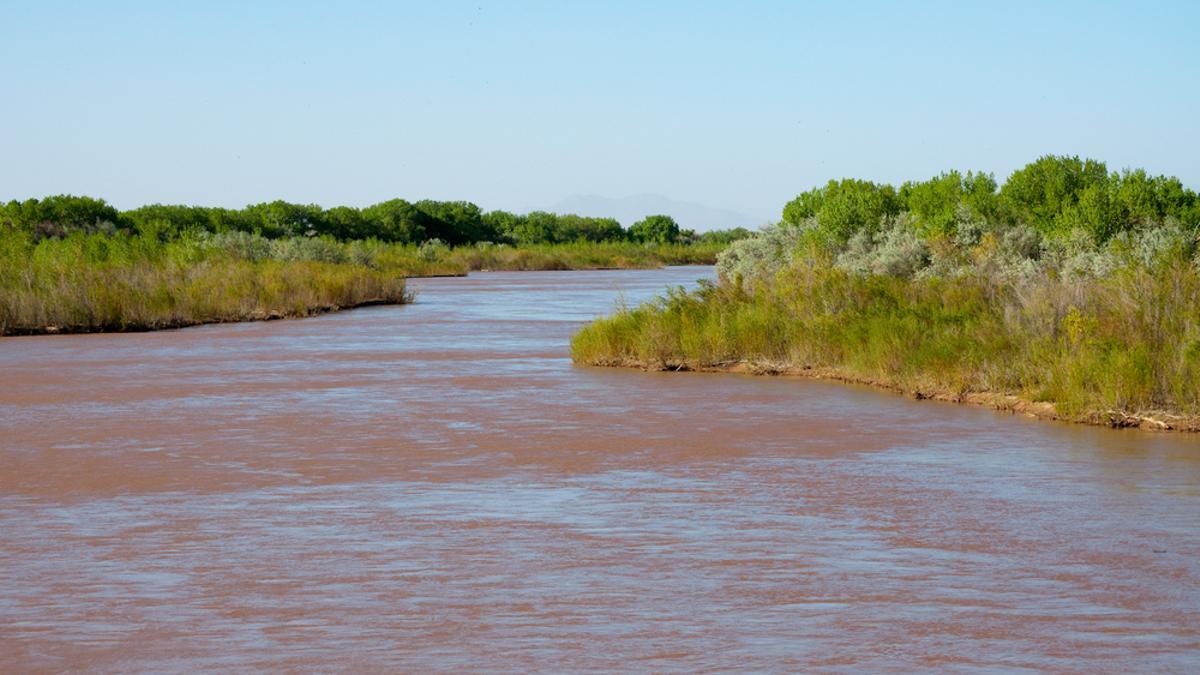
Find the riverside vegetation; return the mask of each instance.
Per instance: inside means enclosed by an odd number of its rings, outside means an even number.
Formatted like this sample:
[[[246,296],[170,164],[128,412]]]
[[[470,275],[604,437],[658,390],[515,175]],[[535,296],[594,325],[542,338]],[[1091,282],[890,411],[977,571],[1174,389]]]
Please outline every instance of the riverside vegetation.
[[[1110,173],[1102,162],[1047,155],[1011,175],[1001,188],[989,174],[952,172],[897,188],[859,180],[833,181],[786,204],[781,222],[732,245],[719,256],[717,280],[689,293],[677,289],[654,302],[598,320],[578,333],[572,343],[573,359],[583,364],[798,374],[874,384],[917,396],[985,404],[1047,417],[1118,426],[1200,431],[1200,199],[1176,179],[1134,171]]]
[[[0,334],[153,329],[214,322],[301,316],[365,304],[409,302],[404,279],[411,276],[461,275],[473,270],[552,270],[609,267],[624,268],[715,262],[717,251],[749,231],[723,231],[700,235],[680,229],[669,216],[650,216],[625,230],[616,220],[535,212],[523,216],[500,211],[484,213],[471,203],[393,200],[362,209],[271,202],[238,209],[153,205],[121,213],[100,199],[58,196],[0,205]]]

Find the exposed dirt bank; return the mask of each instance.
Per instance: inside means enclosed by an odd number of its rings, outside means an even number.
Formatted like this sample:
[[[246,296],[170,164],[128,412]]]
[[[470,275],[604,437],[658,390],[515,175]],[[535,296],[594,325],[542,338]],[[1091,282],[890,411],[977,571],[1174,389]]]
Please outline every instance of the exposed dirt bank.
[[[865,385],[900,393],[918,400],[931,400],[976,405],[1041,419],[1119,428],[1134,428],[1163,431],[1200,432],[1200,417],[1190,417],[1162,411],[1131,411],[1115,410],[1092,411],[1082,415],[1074,416],[1060,414],[1053,403],[1029,400],[1012,394],[989,392],[960,392],[936,388],[910,388],[891,381],[861,376],[834,368],[799,366],[793,364],[756,361],[740,361],[711,364],[671,363],[649,364],[634,360],[589,364],[598,366],[636,368],[653,371],[679,371],[712,372],[791,377],[837,381]]]

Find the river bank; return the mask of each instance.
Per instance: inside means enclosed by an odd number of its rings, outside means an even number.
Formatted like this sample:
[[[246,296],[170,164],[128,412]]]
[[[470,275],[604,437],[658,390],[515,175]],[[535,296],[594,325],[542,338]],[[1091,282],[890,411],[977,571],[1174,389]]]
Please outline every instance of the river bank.
[[[216,317],[205,319],[170,319],[152,324],[129,323],[118,326],[90,326],[84,325],[62,326],[51,325],[38,327],[21,327],[13,328],[0,336],[14,336],[63,335],[97,333],[140,333],[167,330],[174,330],[205,325],[233,323],[272,321],[308,318],[336,312],[373,306],[405,304],[412,301],[411,294],[399,299],[370,299],[359,301],[349,305],[321,305],[298,308],[292,311],[258,311],[245,315],[233,317]]]
[[[677,264],[711,264],[722,246],[715,244],[648,244],[629,242],[583,242],[521,246],[478,245],[453,248],[437,244],[418,246],[361,241],[345,242],[316,238],[270,240],[242,233],[194,236],[165,241],[149,235],[112,234],[79,234],[36,241],[20,233],[0,231],[0,335],[147,331],[205,324],[303,317],[372,304],[404,304],[412,299],[405,289],[405,279],[465,275],[479,270],[508,271],[617,269],[648,269]]]
[[[648,369],[739,370],[784,373],[870,384],[921,398],[973,403],[1054,419],[1098,425],[1197,431],[1200,423],[1200,274],[1188,257],[1165,256],[1150,264],[1132,264],[1106,277],[1080,278],[1051,273],[1015,279],[978,273],[949,279],[862,275],[817,262],[802,263],[763,282],[751,284],[725,280],[688,292],[672,291],[653,302],[620,310],[585,327],[572,339],[572,358],[583,365],[630,365]]]
[[[652,364],[634,360],[589,364],[599,367],[627,368],[648,371],[675,372],[703,372],[821,380],[867,386],[900,394],[916,400],[928,400],[985,407],[1037,419],[1115,428],[1133,428],[1156,431],[1200,432],[1200,416],[1184,416],[1161,412],[1148,412],[1136,413],[1118,410],[1097,411],[1083,416],[1061,415],[1052,402],[1036,401],[1009,393],[972,391],[968,392],[956,391],[943,388],[912,388],[893,381],[861,376],[851,372],[828,367],[815,367],[777,362],[745,361],[711,364],[666,363]]]

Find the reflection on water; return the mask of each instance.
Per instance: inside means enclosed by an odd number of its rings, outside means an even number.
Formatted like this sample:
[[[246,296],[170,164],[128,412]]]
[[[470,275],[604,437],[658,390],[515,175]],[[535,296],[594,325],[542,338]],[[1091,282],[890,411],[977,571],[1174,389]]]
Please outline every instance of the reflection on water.
[[[214,326],[150,334],[5,338],[0,346],[0,670],[188,670],[226,668],[510,670],[623,668],[636,670],[987,667],[1081,670],[1196,670],[1200,652],[1200,438],[1056,425],[973,408],[910,400],[857,387],[785,379],[574,368],[566,355],[568,337],[583,321],[676,284],[689,284],[712,269],[676,268],[642,272],[501,273],[419,281],[415,306],[370,308],[299,321]]]

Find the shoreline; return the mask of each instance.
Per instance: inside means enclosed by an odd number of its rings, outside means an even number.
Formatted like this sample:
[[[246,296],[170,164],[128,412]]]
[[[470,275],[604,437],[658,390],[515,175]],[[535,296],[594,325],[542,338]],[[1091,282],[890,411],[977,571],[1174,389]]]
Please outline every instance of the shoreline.
[[[130,324],[117,327],[109,326],[53,326],[9,328],[0,335],[0,339],[7,337],[21,337],[61,335],[143,333],[181,329],[206,325],[304,319],[363,307],[410,304],[413,298],[409,297],[401,301],[382,299],[372,299],[348,305],[324,305],[306,308],[305,313],[277,311],[260,312],[240,317],[225,317],[209,319],[179,319],[157,324]]]
[[[663,262],[656,265],[607,265],[560,267],[485,267],[471,269],[468,273],[456,274],[417,275],[406,277],[408,279],[448,277],[466,277],[475,272],[497,273],[506,272],[516,273],[533,272],[563,272],[586,271],[641,271],[665,269],[672,267],[712,267],[716,263],[706,262],[671,263]]]
[[[668,362],[655,366],[634,359],[586,364],[596,367],[613,367],[635,369],[651,372],[699,372],[784,377],[829,381],[870,386],[876,389],[904,395],[915,400],[930,400],[989,408],[998,411],[1024,415],[1035,419],[1118,429],[1136,429],[1152,431],[1194,433],[1200,432],[1200,417],[1179,416],[1160,411],[1131,413],[1117,410],[1095,411],[1076,417],[1059,414],[1053,403],[1033,401],[1013,394],[990,392],[956,392],[934,389],[929,390],[908,388],[895,383],[845,372],[836,368],[797,366],[792,364],[742,360],[714,364],[700,365],[683,362]]]
[[[257,313],[240,317],[226,317],[210,319],[179,319],[153,324],[130,324],[118,326],[69,326],[7,327],[0,334],[0,338],[58,335],[141,333],[217,324],[302,319],[353,309],[372,306],[410,304],[414,298],[409,297],[401,301],[374,299],[348,305],[325,305],[307,308],[305,313],[273,311]],[[450,278],[468,278],[472,272],[500,272],[515,273],[538,272],[605,271],[641,271],[673,267],[710,266],[709,263],[685,263],[677,265],[661,264],[653,267],[647,266],[630,267],[608,266],[537,269],[482,269],[459,273],[438,273],[423,275],[404,276],[404,280]]]

